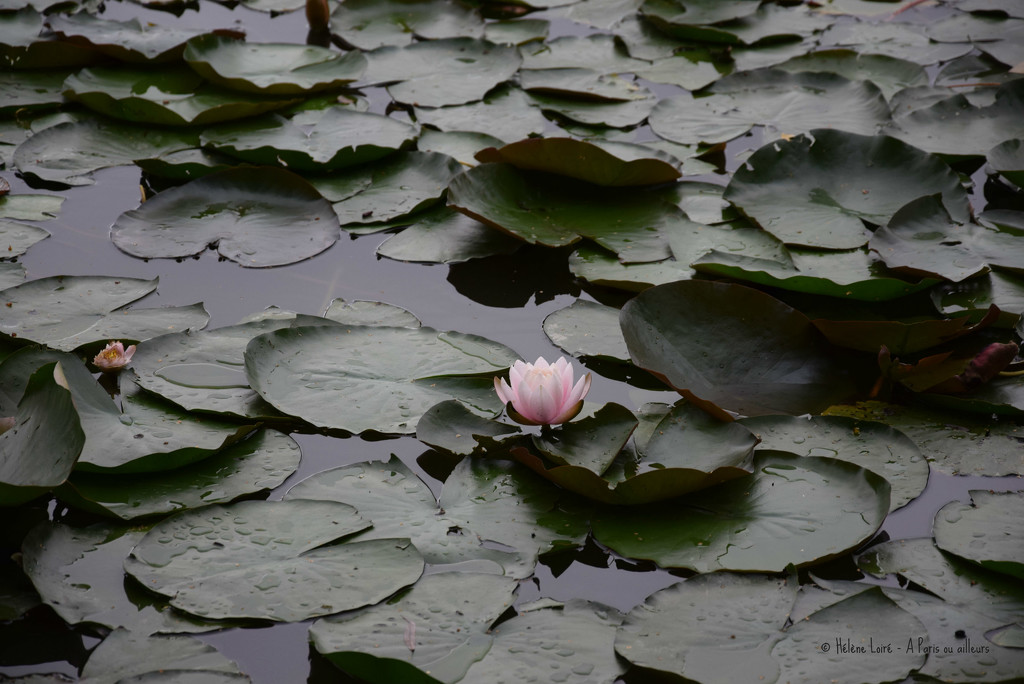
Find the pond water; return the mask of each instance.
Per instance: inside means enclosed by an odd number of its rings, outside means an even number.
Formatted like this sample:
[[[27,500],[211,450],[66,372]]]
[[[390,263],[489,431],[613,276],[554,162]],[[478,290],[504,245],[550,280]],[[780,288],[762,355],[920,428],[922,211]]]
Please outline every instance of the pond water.
[[[271,269],[244,269],[208,250],[197,258],[140,260],[120,251],[111,242],[110,227],[123,212],[139,207],[141,177],[136,167],[118,167],[94,172],[95,185],[56,190],[30,186],[10,168],[0,173],[11,185],[12,193],[53,193],[65,198],[59,217],[44,224],[52,235],[19,258],[30,280],[53,275],[115,275],[119,277],[159,278],[159,290],[139,302],[139,306],[178,306],[202,302],[210,315],[209,329],[228,326],[270,307],[320,316],[335,299],[385,302],[409,310],[428,327],[478,335],[505,344],[525,359],[556,358],[564,353],[543,333],[543,319],[581,299],[621,305],[628,295],[582,285],[568,269],[569,248],[524,247],[511,256],[496,256],[451,266],[399,262],[377,256],[376,248],[388,234],[345,235],[328,250],[297,263]],[[520,583],[515,603],[521,607],[541,599],[596,601],[626,613],[656,592],[694,574],[685,570],[664,570],[653,563],[625,558],[589,537],[582,548],[542,558],[534,573]],[[198,636],[233,661],[256,683],[350,681],[309,645],[309,620],[269,626],[264,622]],[[438,495],[451,464],[412,436],[377,438],[295,432],[302,456],[299,468],[268,496],[279,501],[292,486],[330,468],[398,457]],[[25,618],[0,625],[0,678],[37,673],[61,673],[74,678],[100,639],[94,630],[68,626],[52,614],[39,609]],[[198,12],[188,8],[180,17],[121,2],[107,2],[99,16],[118,20],[136,17],[151,23],[200,28],[242,26],[251,42],[304,42],[307,28],[301,11],[273,17],[239,6],[232,9],[204,0]],[[970,490],[1021,492],[1024,484],[1019,475],[991,477],[949,475],[932,469],[926,490],[906,506],[890,514],[864,548],[884,540],[931,538],[936,512],[952,501],[971,502]],[[596,362],[589,402],[616,402],[636,411],[647,402],[673,403],[679,394],[625,383],[615,370]],[[45,517],[81,526],[95,519],[51,500],[20,508],[9,527],[22,530]],[[759,128],[723,147],[721,171],[692,178],[721,185],[763,141]],[[815,576],[827,579],[863,579],[847,553],[839,559],[810,568]],[[549,36],[592,34],[595,30],[561,18],[557,12],[531,14],[552,20]],[[365,90],[371,112],[383,114],[390,99],[380,87]],[[971,201],[977,214],[984,206],[985,171],[977,170]],[[121,556],[96,563],[96,574],[121,573]],[[685,92],[680,87],[641,81],[663,98]],[[22,657],[2,644],[24,644],[36,640],[32,653]],[[908,16],[930,20],[936,10],[922,7]],[[635,132],[636,142],[657,138],[646,126]],[[625,681],[642,682],[645,675],[633,673]],[[401,110],[393,117],[409,119]]]

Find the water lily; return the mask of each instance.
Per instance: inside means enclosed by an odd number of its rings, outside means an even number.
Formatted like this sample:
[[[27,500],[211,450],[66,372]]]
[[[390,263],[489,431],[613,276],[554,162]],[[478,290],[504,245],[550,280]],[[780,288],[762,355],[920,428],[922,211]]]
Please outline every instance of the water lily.
[[[567,422],[577,415],[582,408],[583,400],[590,388],[591,377],[589,373],[573,384],[574,372],[570,363],[563,356],[551,365],[542,356],[532,364],[517,360],[510,368],[509,377],[511,383],[495,376],[494,383],[497,394],[506,405],[510,417],[521,424],[532,425],[553,425]]]
[[[120,341],[109,342],[106,347],[94,357],[93,364],[98,367],[101,371],[108,372],[112,372],[117,371],[126,366],[131,359],[136,349],[136,345],[131,345],[126,349]]]

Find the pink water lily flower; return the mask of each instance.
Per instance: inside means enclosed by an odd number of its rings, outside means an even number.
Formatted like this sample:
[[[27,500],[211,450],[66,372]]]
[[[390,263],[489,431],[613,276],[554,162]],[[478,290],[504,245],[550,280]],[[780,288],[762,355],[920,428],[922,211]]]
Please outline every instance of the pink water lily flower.
[[[528,425],[554,425],[567,422],[578,414],[591,384],[591,377],[589,373],[573,384],[574,370],[563,356],[551,365],[541,356],[532,364],[517,360],[510,368],[509,377],[511,384],[498,377],[494,378],[495,389],[500,399],[507,405],[512,405],[507,411],[510,417],[520,423]]]
[[[130,345],[126,350],[120,341],[110,342],[101,352],[97,354],[93,360],[94,365],[104,372],[110,372],[117,371],[126,366],[131,359],[136,349],[136,345]]]

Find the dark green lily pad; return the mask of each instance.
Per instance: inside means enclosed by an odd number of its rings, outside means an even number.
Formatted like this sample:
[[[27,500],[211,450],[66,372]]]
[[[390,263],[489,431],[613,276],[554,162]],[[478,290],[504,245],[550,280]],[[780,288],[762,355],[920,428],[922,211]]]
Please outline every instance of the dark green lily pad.
[[[76,507],[129,520],[145,516],[168,513],[219,503],[227,503],[240,497],[272,489],[280,484],[298,468],[300,455],[298,445],[288,436],[275,431],[259,431],[245,440],[234,444],[194,465],[152,475],[114,477],[77,473],[60,491],[59,496]]]
[[[235,165],[236,161],[229,156],[208,150],[194,148],[163,153],[151,158],[134,160],[136,165],[148,176],[170,180],[176,184],[184,183],[216,171],[224,170]]]
[[[445,207],[429,213],[401,231],[385,240],[376,250],[379,255],[400,261],[454,264],[492,255],[512,253],[522,246],[522,241],[473,219],[461,213]]]
[[[1024,310],[1024,276],[1007,273],[997,270],[962,282],[944,284],[934,289],[931,294],[932,300],[939,311],[946,315],[954,315],[966,312],[972,320],[978,320],[986,315],[992,305],[996,305],[1003,313],[996,324],[1002,327],[1013,327]]]
[[[703,407],[710,403],[724,419],[723,408],[747,415],[815,413],[850,391],[849,371],[829,354],[822,337],[804,315],[764,293],[735,284],[700,281],[682,281],[648,289],[623,306],[620,321],[633,363],[654,373],[688,398],[697,398]]]
[[[698,41],[730,43],[740,42],[738,38],[726,28],[715,27],[715,25],[740,19],[751,15],[758,11],[760,3],[754,0],[689,0],[684,4],[678,0],[646,0],[640,8],[643,16],[661,30],[677,38],[688,41]]]
[[[432,40],[465,36],[481,38],[484,28],[484,22],[478,12],[457,2],[449,0],[431,0],[427,2],[409,2],[401,0],[346,0],[336,6],[331,18],[331,30],[344,38],[346,42],[366,51],[388,45],[410,45],[418,38]]]
[[[8,71],[0,72],[0,86],[4,93],[4,101],[0,106],[0,116],[13,117],[15,113],[54,108],[63,103],[62,88],[64,81],[71,72],[64,70],[34,70]],[[9,144],[14,144],[14,139],[5,132],[0,139]]]
[[[342,87],[358,79],[366,68],[366,58],[359,52],[340,53],[313,45],[299,45],[279,43],[248,43],[210,34],[189,42],[183,57],[190,67],[208,81],[227,88],[266,95],[283,96],[312,93]]]
[[[463,572],[447,572],[425,576],[407,593],[394,601],[353,613],[318,620],[310,627],[310,639],[315,649],[343,671],[373,684],[391,684],[396,681],[412,684],[460,681],[473,662],[484,656],[491,647],[494,638],[487,633],[490,627],[511,604],[517,583],[510,578],[495,575]],[[373,634],[373,644],[367,642],[367,634]]]
[[[0,506],[13,506],[26,502],[59,485],[67,479],[82,449],[85,439],[70,393],[58,384],[59,364],[46,364],[32,375],[15,415],[15,425],[0,435]]]
[[[787,451],[803,455],[834,458],[856,464],[884,477],[892,487],[890,510],[896,510],[918,497],[924,489],[929,477],[929,465],[914,442],[898,430],[880,423],[856,420],[838,416],[812,416],[808,419],[785,416],[762,416],[739,421],[761,439],[760,448]]]
[[[22,255],[33,245],[50,236],[50,232],[35,226],[0,219],[0,259],[12,258]]]
[[[368,527],[370,523],[360,518],[351,506],[329,501],[291,500],[276,502],[249,501],[225,506],[213,506],[177,514],[154,526],[136,546],[125,563],[125,570],[149,589],[170,598],[172,606],[204,618],[250,618],[290,622],[370,605],[415,582],[422,572],[423,560],[408,539],[387,539],[329,544]]]
[[[1021,512],[1024,508],[1024,499],[1020,492],[990,492],[982,490],[970,491],[972,505],[954,501],[946,505],[936,513],[934,527],[935,543],[940,549],[979,564],[983,567],[1024,579],[1024,556],[1015,536]]]
[[[245,375],[243,354],[249,341],[262,333],[288,326],[339,325],[329,319],[301,315],[290,314],[246,323],[188,334],[174,333],[153,338],[140,345],[133,357],[131,365],[136,374],[135,381],[144,389],[154,393],[190,411],[203,411],[247,418],[283,418],[279,412],[260,398],[250,387]]]
[[[528,243],[561,246],[572,244],[586,237],[617,253],[622,262],[660,261],[669,255],[665,235],[678,225],[689,221],[677,207],[633,191],[608,189],[567,178],[520,171],[507,164],[485,164],[469,170],[454,179],[449,188],[449,205],[476,219],[517,236]]]
[[[833,251],[802,250],[793,246],[789,251],[789,259],[782,261],[752,257],[741,254],[723,254],[715,249],[691,264],[697,272],[718,275],[793,291],[856,300],[881,301],[899,298],[928,288],[940,281],[933,279],[922,279],[915,283],[906,281],[887,274],[878,259],[865,249]]]
[[[853,406],[833,406],[828,411],[829,415],[881,422],[892,426],[912,439],[935,469],[950,474],[993,476],[1024,474],[1024,467],[1020,447],[1024,434],[1024,427],[1012,420],[998,420],[960,412],[952,413],[874,402],[863,402]]]
[[[528,45],[523,47],[523,69],[535,70],[575,68],[592,70],[602,74],[628,73],[650,65],[648,61],[631,58],[613,36],[604,34],[596,34],[585,36],[561,36],[542,43]]]
[[[543,321],[543,330],[551,342],[576,358],[585,357],[609,358],[618,361],[629,362],[629,353],[619,325],[619,309],[587,300],[580,299],[569,306],[549,314]]]
[[[599,247],[583,243],[569,256],[569,267],[573,275],[596,285],[638,292],[653,286],[688,279],[695,274],[688,265],[671,258],[655,262],[622,264],[614,253]]]
[[[707,97],[696,98],[682,96],[661,100],[651,113],[650,124],[655,133],[670,140],[685,144],[724,142],[742,135],[755,125],[764,125],[767,138],[803,133],[824,127],[865,135],[873,134],[889,117],[888,105],[875,85],[862,81],[850,81],[838,75],[814,72],[789,73],[775,70],[736,73],[719,80],[709,88]]]
[[[1024,187],[1024,140],[1019,139],[1005,141],[989,150],[986,156],[989,164],[996,171],[1019,187]]]
[[[971,326],[969,316],[960,315],[952,318],[911,321],[907,323],[890,320],[832,320],[820,318],[811,321],[835,345],[876,354],[884,345],[895,356],[914,353],[968,334],[982,326],[981,322]],[[998,315],[998,310],[993,308],[991,315],[994,320]]]
[[[0,60],[4,66],[21,70],[78,67],[94,63],[100,59],[100,55],[93,50],[49,37],[38,38],[45,31],[44,24],[46,17],[34,7],[22,5],[18,6],[8,5],[4,9],[17,11],[4,11],[0,16]]]
[[[822,71],[838,74],[852,81],[866,80],[875,84],[887,99],[891,99],[895,93],[906,88],[928,85],[929,80],[924,68],[917,63],[880,54],[861,54],[851,49],[832,49],[819,51],[793,58],[775,67],[790,72]]]
[[[945,62],[967,54],[974,48],[970,43],[939,43],[931,40],[918,25],[904,22],[868,22],[838,22],[823,33],[820,38],[821,44],[855,48],[862,54],[872,54],[883,55],[913,62],[925,66],[940,62]],[[872,2],[873,5],[885,6],[885,3]],[[888,8],[886,13],[891,13],[892,9]]]
[[[521,89],[502,86],[489,93],[482,101],[460,106],[437,108],[415,108],[416,119],[421,123],[448,132],[456,131],[484,133],[508,142],[544,133],[548,128],[548,122],[538,109],[531,105],[531,100]]]
[[[510,366],[519,357],[507,347],[478,336],[420,328],[333,326],[327,327],[282,329],[253,338],[246,350],[246,371],[253,388],[268,402],[280,410],[319,426],[359,433],[370,430],[385,433],[412,433],[423,412],[440,401],[456,398],[483,413],[496,415],[502,407],[493,390],[492,376]]]
[[[126,585],[123,572],[96,572],[105,559],[114,559],[118,564],[145,535],[148,528],[99,523],[83,528],[76,528],[67,524],[45,522],[32,529],[22,544],[24,570],[47,604],[68,624],[97,624],[113,629],[122,627],[141,635],[163,632],[205,632],[221,627],[213,623],[204,623],[183,617],[162,603],[154,603],[151,597],[145,596],[131,585]]]
[[[122,214],[111,228],[111,238],[118,248],[131,255],[144,258],[179,258],[200,254],[215,243],[220,255],[246,267],[261,268],[293,263],[312,257],[330,247],[340,236],[337,218],[330,204],[306,181],[292,172],[276,168],[237,168],[210,174],[182,186],[159,193],[140,207]]]
[[[83,680],[97,684],[116,684],[120,682],[139,684],[151,681],[149,675],[163,671],[172,674],[178,671],[189,681],[199,684],[226,684],[231,681],[244,682],[249,679],[241,675],[236,664],[224,656],[212,646],[192,637],[178,636],[146,636],[120,628],[110,633],[102,643],[95,648],[81,672]],[[158,684],[175,684],[159,679],[154,681]]]
[[[362,82],[369,84],[393,83],[386,88],[395,101],[418,107],[438,107],[464,104],[481,100],[492,89],[501,83],[510,80],[521,64],[519,54],[515,46],[497,45],[484,40],[468,38],[453,38],[420,42],[402,47],[385,47],[368,54],[369,65]]]
[[[417,328],[421,326],[421,322],[414,314],[400,307],[381,302],[364,301],[360,300],[351,302],[339,298],[331,301],[323,317],[345,325],[406,327]]]
[[[574,97],[597,102],[619,102],[649,98],[652,94],[649,90],[635,83],[633,79],[617,75],[605,75],[593,69],[575,67],[552,69],[522,69],[519,74],[520,87],[529,92],[564,97]]]
[[[297,100],[258,98],[205,85],[202,78],[192,70],[185,67],[175,67],[158,70],[139,68],[135,69],[96,67],[83,70],[65,80],[65,96],[103,114],[123,121],[171,126],[204,126],[253,116],[294,104]]]
[[[651,155],[646,148],[622,143],[604,146],[568,138],[528,138],[497,149],[493,148],[485,149],[477,154],[477,159],[483,162],[507,162],[520,169],[548,172],[567,176],[603,186],[626,186],[649,185],[672,182],[680,177],[679,171],[663,157]]]
[[[443,154],[453,158],[466,167],[476,166],[479,162],[475,158],[476,153],[488,147],[498,147],[502,145],[503,141],[489,134],[464,131],[455,131],[443,132],[428,128],[421,131],[420,137],[416,140],[417,149],[423,152],[433,152]]]
[[[181,58],[186,42],[193,38],[208,33],[203,29],[178,28],[141,22],[136,18],[120,21],[102,18],[84,12],[69,15],[57,14],[47,20],[50,29],[67,42],[89,48],[123,62],[142,64],[164,64],[177,61]]]
[[[202,135],[203,145],[250,163],[276,165],[282,163],[295,170],[319,172],[339,169],[363,164],[376,160],[408,145],[415,137],[415,129],[410,125],[382,115],[355,111],[341,106],[328,109],[309,130],[283,118],[275,116],[205,130]]]
[[[600,102],[530,93],[528,97],[534,106],[547,113],[552,113],[576,123],[597,127],[630,128],[642,123],[647,119],[656,104],[654,97],[618,102]]]
[[[954,220],[964,222],[969,217],[967,198],[957,175],[941,160],[894,139],[883,136],[867,137],[841,131],[815,130],[808,135],[762,147],[749,158],[746,165],[736,171],[723,196],[764,228],[788,244],[831,249],[848,249],[864,245],[870,236],[863,222],[884,226],[905,203],[915,198],[941,193],[944,206]]]
[[[713,60],[707,52],[688,51],[655,60],[651,66],[636,69],[636,75],[650,82],[676,85],[692,91],[700,89],[718,80],[727,72],[725,66]]]
[[[416,432],[417,439],[435,448],[459,455],[467,456],[478,450],[477,436],[494,437],[519,433],[518,427],[488,419],[474,413],[456,400],[449,400],[437,403],[424,413],[417,425]]]
[[[14,163],[22,174],[45,181],[71,185],[88,185],[94,182],[88,175],[99,169],[130,164],[137,158],[149,158],[168,153],[196,147],[198,143],[196,134],[188,131],[148,127],[144,128],[111,122],[89,120],[85,121],[61,123],[38,132],[17,148],[14,154]],[[9,218],[33,218],[30,216],[16,216],[5,214]],[[52,202],[59,198],[46,198]]]
[[[701,573],[722,570],[781,572],[789,566],[801,567],[843,555],[872,537],[889,510],[889,484],[879,476],[856,465],[828,458],[802,457],[783,452],[759,451],[754,455],[753,474],[678,499],[651,505],[598,511],[591,522],[596,539],[625,557],[650,559],[665,567],[685,567]]]
[[[978,107],[973,105],[962,95],[956,95],[924,109],[917,110],[895,119],[885,131],[916,147],[933,153],[957,157],[973,156],[984,157],[991,148],[1010,139],[1024,138],[1024,123],[1018,115],[1024,105],[1024,82],[1017,80],[1002,85],[996,92],[995,101],[991,105]]]

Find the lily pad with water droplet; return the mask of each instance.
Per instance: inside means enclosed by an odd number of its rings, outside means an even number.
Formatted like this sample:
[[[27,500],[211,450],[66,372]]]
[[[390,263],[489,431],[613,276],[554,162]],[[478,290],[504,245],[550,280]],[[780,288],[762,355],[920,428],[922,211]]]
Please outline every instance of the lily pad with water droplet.
[[[32,225],[19,223],[12,221],[0,220],[0,259],[12,258],[22,255],[33,245],[50,236],[50,232]]]
[[[551,313],[544,319],[543,326],[544,331],[553,344],[575,357],[592,357],[607,358],[625,362],[629,362],[629,353],[619,325],[619,309],[581,298],[568,307]]]
[[[1017,528],[1024,506],[1024,496],[1019,492],[992,492],[981,490],[970,491],[972,503],[950,502],[936,513],[934,527],[935,543],[940,549],[979,564],[983,567],[1024,579],[1024,555],[1016,537]]]
[[[522,246],[521,241],[501,231],[495,229],[447,207],[442,207],[419,216],[414,223],[381,243],[377,250],[377,254],[399,261],[454,264],[489,256],[512,253]]]
[[[215,244],[219,254],[245,267],[260,268],[290,264],[315,256],[332,245],[340,235],[337,217],[330,204],[307,182],[292,172],[275,168],[236,168],[209,174],[189,183],[158,194],[138,208],[122,214],[111,228],[111,239],[121,251],[142,258],[180,258],[199,254]]]
[[[398,46],[412,44],[418,39],[434,40],[446,38],[467,37],[480,38],[484,30],[484,20],[476,10],[451,0],[434,0],[411,3],[400,0],[344,0],[334,9],[331,19],[331,30],[350,44],[364,50],[370,50],[388,45]]]
[[[180,28],[141,21],[134,17],[125,21],[119,21],[100,17],[84,12],[72,14],[56,14],[47,19],[50,29],[70,43],[95,50],[119,61],[138,64],[168,64],[178,61],[181,57],[187,41],[201,35],[209,35],[205,29]]]

